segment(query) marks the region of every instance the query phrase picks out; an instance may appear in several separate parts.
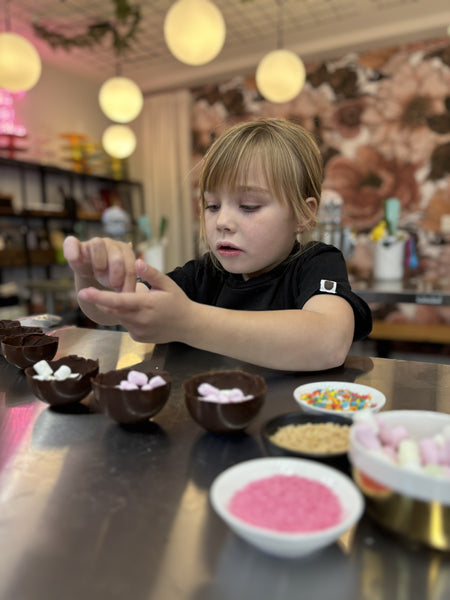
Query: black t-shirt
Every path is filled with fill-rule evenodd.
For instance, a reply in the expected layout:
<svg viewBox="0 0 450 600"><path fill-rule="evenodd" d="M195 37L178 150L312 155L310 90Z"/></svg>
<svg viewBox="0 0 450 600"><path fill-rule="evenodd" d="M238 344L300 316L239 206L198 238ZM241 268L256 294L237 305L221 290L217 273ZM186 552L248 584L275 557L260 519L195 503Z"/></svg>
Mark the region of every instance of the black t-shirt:
<svg viewBox="0 0 450 600"><path fill-rule="evenodd" d="M352 291L349 283L345 261L341 252L333 246L318 242L312 242L300 250L298 245L294 246L293 253L282 263L270 271L245 281L240 274L232 274L213 264L209 254L204 255L201 259L188 261L183 267L177 268L168 274L183 290L190 299L200 303L229 309L262 311L267 310L301 309L310 297L317 294L333 293L346 299L353 308L355 320L354 340L362 339L370 333L372 326L371 312L366 302Z"/></svg>

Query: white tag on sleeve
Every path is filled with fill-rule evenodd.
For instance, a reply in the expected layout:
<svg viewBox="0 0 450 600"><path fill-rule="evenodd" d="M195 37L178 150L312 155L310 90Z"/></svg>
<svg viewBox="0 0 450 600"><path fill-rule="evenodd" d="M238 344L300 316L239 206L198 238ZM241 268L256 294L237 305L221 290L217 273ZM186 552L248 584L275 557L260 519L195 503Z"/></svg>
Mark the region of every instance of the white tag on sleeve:
<svg viewBox="0 0 450 600"><path fill-rule="evenodd" d="M329 280L323 279L322 279L320 283L320 291L323 292L336 294L337 282Z"/></svg>

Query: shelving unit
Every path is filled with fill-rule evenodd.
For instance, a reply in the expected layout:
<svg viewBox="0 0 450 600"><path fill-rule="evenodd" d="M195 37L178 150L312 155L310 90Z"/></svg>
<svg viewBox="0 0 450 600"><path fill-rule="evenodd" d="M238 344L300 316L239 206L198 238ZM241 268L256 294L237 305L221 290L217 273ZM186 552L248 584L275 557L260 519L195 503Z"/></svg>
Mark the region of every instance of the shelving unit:
<svg viewBox="0 0 450 600"><path fill-rule="evenodd" d="M6 235L9 227L21 231L23 241L21 251L18 247L0 249L0 267L32 267L36 265L50 266L54 260L54 253L51 248L30 247L29 234L41 227L43 232L49 234L52 228L59 227L67 232L75 230L77 224L83 224L85 229L89 232L89 224L100 228L102 211L113 197L118 199L134 222L144 210L144 192L142 183L130 180L118 180L102 176L76 172L53 166L10 159L0 158L0 192L3 197L11 196L11 208L0 206L0 234Z"/></svg>
<svg viewBox="0 0 450 600"><path fill-rule="evenodd" d="M144 190L141 182L130 180L118 180L104 176L78 172L54 166L0 157L0 234L4 240L0 250L0 284L14 280L56 279L64 276L65 268L58 259L50 239L57 230L65 235L74 232L80 239L102 234L101 214L106 207L117 200L130 216L133 224L144 211ZM67 268L67 276L72 276Z"/></svg>

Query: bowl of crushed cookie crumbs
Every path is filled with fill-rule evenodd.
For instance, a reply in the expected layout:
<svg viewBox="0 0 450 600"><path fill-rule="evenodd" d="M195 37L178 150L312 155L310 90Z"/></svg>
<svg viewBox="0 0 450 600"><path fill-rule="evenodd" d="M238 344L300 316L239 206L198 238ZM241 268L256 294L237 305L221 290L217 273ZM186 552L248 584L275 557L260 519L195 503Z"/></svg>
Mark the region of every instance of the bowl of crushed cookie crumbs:
<svg viewBox="0 0 450 600"><path fill-rule="evenodd" d="M320 415L306 414L298 411L278 415L266 422L261 429L261 437L266 454L270 456L283 457L294 457L318 461L346 472L350 469L348 454L350 443L350 423L348 419L338 415Z"/></svg>

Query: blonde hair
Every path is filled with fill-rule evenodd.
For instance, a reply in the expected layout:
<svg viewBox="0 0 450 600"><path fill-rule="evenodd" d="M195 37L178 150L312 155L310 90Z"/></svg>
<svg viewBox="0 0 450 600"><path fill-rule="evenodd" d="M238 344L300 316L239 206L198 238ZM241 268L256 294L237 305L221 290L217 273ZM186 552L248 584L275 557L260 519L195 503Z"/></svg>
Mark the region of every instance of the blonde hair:
<svg viewBox="0 0 450 600"><path fill-rule="evenodd" d="M311 134L295 123L281 119L270 118L241 123L230 128L215 141L204 156L199 182L200 196L200 239L206 241L204 220L205 212L205 192L215 191L225 185L231 191L237 183L245 185L250 163L256 159L260 161L270 193L282 203L286 203L292 208L296 221L305 229L313 229L317 221L316 211L312 209L306 201L310 197L315 198L319 206L323 176L323 164L319 149Z"/></svg>

